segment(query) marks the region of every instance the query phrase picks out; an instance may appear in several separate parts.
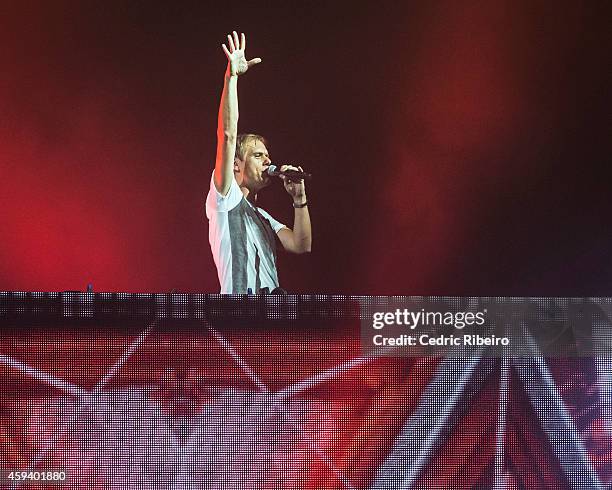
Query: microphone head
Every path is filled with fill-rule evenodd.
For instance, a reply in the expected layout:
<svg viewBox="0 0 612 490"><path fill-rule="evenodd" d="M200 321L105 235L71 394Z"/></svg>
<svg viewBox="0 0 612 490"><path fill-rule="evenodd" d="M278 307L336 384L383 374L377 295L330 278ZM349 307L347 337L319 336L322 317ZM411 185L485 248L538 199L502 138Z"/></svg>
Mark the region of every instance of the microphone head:
<svg viewBox="0 0 612 490"><path fill-rule="evenodd" d="M265 170L266 173L270 176L276 176L280 175L280 171L278 167L275 165L270 164Z"/></svg>

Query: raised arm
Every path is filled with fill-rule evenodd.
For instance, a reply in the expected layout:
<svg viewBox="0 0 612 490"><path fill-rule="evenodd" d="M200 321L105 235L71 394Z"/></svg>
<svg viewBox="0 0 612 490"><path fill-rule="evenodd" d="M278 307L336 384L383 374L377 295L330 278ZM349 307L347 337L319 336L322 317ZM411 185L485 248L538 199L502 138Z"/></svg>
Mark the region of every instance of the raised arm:
<svg viewBox="0 0 612 490"><path fill-rule="evenodd" d="M217 147L214 177L214 185L222 195L226 195L230 188L233 176L233 168L238 130L237 129L239 113L238 108L237 81L239 76L243 74L252 66L261 62L261 58L255 58L247 62L245 55L246 41L243 32L239 38L237 32L233 31L232 35L228 35L228 46L222 43L222 48L228 60L227 69L225 73L224 84L219 109L217 135Z"/></svg>

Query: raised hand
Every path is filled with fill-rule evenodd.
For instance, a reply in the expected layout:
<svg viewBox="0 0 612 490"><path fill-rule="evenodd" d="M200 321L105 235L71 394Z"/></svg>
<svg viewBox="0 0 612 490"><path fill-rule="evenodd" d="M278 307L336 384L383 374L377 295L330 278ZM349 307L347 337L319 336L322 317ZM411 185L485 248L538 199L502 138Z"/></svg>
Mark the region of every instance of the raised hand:
<svg viewBox="0 0 612 490"><path fill-rule="evenodd" d="M241 33L240 40L236 31L233 31L232 35L228 35L228 44L229 48L224 44L222 44L222 48L228 59L228 71L230 76L242 75L252 66L261 62L261 58L255 58L247 62L245 55L246 41L244 33Z"/></svg>

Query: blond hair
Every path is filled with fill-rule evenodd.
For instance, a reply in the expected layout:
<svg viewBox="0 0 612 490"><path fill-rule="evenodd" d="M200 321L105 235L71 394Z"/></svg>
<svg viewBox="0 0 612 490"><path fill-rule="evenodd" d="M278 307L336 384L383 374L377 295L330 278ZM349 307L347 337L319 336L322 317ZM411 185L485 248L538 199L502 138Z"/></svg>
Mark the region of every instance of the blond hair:
<svg viewBox="0 0 612 490"><path fill-rule="evenodd" d="M260 141L267 147L267 141L263 136L251 133L242 133L237 136L236 145L236 150L235 157L239 158L240 160L244 160L245 156L247 145L251 140Z"/></svg>

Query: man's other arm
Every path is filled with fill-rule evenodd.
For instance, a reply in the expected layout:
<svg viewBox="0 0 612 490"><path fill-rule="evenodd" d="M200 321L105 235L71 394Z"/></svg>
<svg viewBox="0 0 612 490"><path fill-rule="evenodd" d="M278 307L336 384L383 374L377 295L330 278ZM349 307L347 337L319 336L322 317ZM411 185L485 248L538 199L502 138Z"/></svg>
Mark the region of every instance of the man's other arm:
<svg viewBox="0 0 612 490"><path fill-rule="evenodd" d="M283 178L286 191L292 196L294 205L294 219L293 229L283 228L278 232L278 236L285 250L289 252L300 254L310 252L312 244L312 235L311 224L308 207L295 207L300 206L307 202L304 181L294 182L286 178ZM303 171L301 167L294 167L285 165L281 167L281 171L290 169Z"/></svg>

